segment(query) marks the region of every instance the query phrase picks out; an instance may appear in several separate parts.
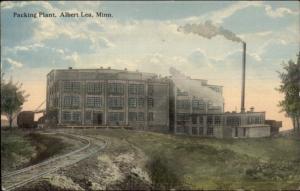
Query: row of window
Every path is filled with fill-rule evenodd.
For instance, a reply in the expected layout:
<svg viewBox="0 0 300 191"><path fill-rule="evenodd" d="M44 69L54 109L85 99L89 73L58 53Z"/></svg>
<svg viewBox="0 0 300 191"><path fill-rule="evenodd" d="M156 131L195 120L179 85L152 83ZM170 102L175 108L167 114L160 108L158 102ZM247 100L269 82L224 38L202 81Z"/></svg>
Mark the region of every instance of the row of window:
<svg viewBox="0 0 300 191"><path fill-rule="evenodd" d="M69 122L73 121L76 122L80 122L81 118L81 112L79 111L72 112L70 111L64 111L62 117L63 121L65 122ZM109 112L108 115L108 121L114 122L123 121L124 121L124 113L122 112ZM145 120L144 113L145 112L129 112L128 119L130 121L143 121ZM92 119L92 111L87 111L86 114L86 119L87 121L91 121ZM154 116L153 112L149 112L148 115L148 121L152 121L154 120ZM96 118L100 115L95 115L99 113L94 113L93 118ZM101 116L101 122L102 120L102 113Z"/></svg>
<svg viewBox="0 0 300 191"><path fill-rule="evenodd" d="M214 124L216 125L220 125L221 123L221 116L207 116L207 124L210 125ZM188 113L179 113L175 116L177 116L177 122L180 122L178 123L176 124L182 124L181 122L186 122L190 120L190 114ZM193 115L191 115L192 124L203 124L203 116Z"/></svg>
<svg viewBox="0 0 300 191"><path fill-rule="evenodd" d="M130 108L143 107L144 107L144 98L129 98L128 101L128 105Z"/></svg>
<svg viewBox="0 0 300 191"><path fill-rule="evenodd" d="M67 92L80 92L80 82L68 81L64 81L63 86L64 91Z"/></svg>
<svg viewBox="0 0 300 191"><path fill-rule="evenodd" d="M86 86L86 90L87 94L93 95L94 94L102 94L103 88L103 83L99 82L87 82Z"/></svg>
<svg viewBox="0 0 300 191"><path fill-rule="evenodd" d="M128 117L129 121L143 121L145 120L144 115L144 113L142 112L129 112L129 116ZM148 121L154 121L154 114L153 112L149 112L148 115Z"/></svg>
<svg viewBox="0 0 300 191"><path fill-rule="evenodd" d="M186 99L187 100L178 100L176 101L176 105L177 109L189 109L190 107L190 100ZM204 104L206 103L201 100L192 100L192 108L195 109L201 110L205 110L206 105Z"/></svg>
<svg viewBox="0 0 300 191"><path fill-rule="evenodd" d="M71 96L64 96L63 100L63 104L64 108L78 108L80 105L80 96L75 96L69 95ZM124 106L124 98L122 97L109 97L108 100L108 107L111 109L122 109ZM102 98L98 96L90 96L86 98L86 106L89 108L100 108L103 106L102 102ZM134 108L139 107L139 108L144 107L144 98L129 98L128 101L128 105L130 108ZM153 98L148 98L148 105L150 108L154 106L154 102Z"/></svg>
<svg viewBox="0 0 300 191"><path fill-rule="evenodd" d="M128 120L131 121L144 121L144 113L142 112L129 112Z"/></svg>
<svg viewBox="0 0 300 191"><path fill-rule="evenodd" d="M86 104L88 108L101 108L102 106L102 101L101 97L87 97L87 99Z"/></svg>
<svg viewBox="0 0 300 191"><path fill-rule="evenodd" d="M124 113L122 112L109 112L108 115L108 121L113 122L120 122L124 121Z"/></svg>
<svg viewBox="0 0 300 191"><path fill-rule="evenodd" d="M62 118L64 122L80 122L81 118L81 112L76 112L78 111L72 112L68 111L64 111L63 114Z"/></svg>
<svg viewBox="0 0 300 191"><path fill-rule="evenodd" d="M80 105L80 97L78 96L64 96L63 103L64 108L78 108Z"/></svg>
<svg viewBox="0 0 300 191"><path fill-rule="evenodd" d="M120 83L109 83L108 86L108 93L111 94L116 94L121 95L119 94L124 94L124 84Z"/></svg>
<svg viewBox="0 0 300 191"><path fill-rule="evenodd" d="M202 127L192 127L191 132L194 135L200 135L200 136L202 135L203 137L204 133L204 128ZM177 127L177 133L183 133L187 134L191 133L189 131L189 127L184 127L182 126L180 127L181 126ZM214 132L214 128L212 127L207 127L206 131L206 135L209 136L213 136Z"/></svg>
<svg viewBox="0 0 300 191"><path fill-rule="evenodd" d="M124 105L124 99L121 97L110 97L108 100L108 107L112 109L122 109Z"/></svg>
<svg viewBox="0 0 300 191"><path fill-rule="evenodd" d="M201 100L192 100L192 108L194 109L205 110L205 103Z"/></svg>
<svg viewBox="0 0 300 191"><path fill-rule="evenodd" d="M86 85L86 90L87 94L93 95L94 94L102 94L103 92L104 87L104 83L100 82L87 82ZM80 82L76 81L65 81L64 80L63 85L64 92L80 92ZM144 91L145 87L144 84L129 84L128 87L128 93L131 95L144 95L145 89ZM122 83L109 83L108 86L108 93L111 94L118 94L116 95L124 94L124 84ZM148 93L149 95L153 95L154 91L154 89L153 85L149 85L148 88Z"/></svg>
<svg viewBox="0 0 300 191"><path fill-rule="evenodd" d="M238 116L230 116L226 117L226 125L231 126L239 126L241 123L241 118ZM212 125L213 124L218 125L222 124L222 120L221 116L212 116L208 115L207 118L207 123L208 125ZM186 122L190 120L190 114L186 113L178 113L177 116L177 122L180 122L177 124L182 124L183 120L184 121ZM247 124L261 124L262 122L262 118L259 116L250 116L248 117L247 118ZM192 124L198 124L196 123L203 124L203 116L193 115L191 115Z"/></svg>
<svg viewBox="0 0 300 191"><path fill-rule="evenodd" d="M129 84L128 88L128 92L129 94L140 95L144 95L144 85L142 84Z"/></svg>
<svg viewBox="0 0 300 191"><path fill-rule="evenodd" d="M241 118L237 116L228 116L226 119L226 125L231 126L239 126L241 123Z"/></svg>
<svg viewBox="0 0 300 191"><path fill-rule="evenodd" d="M257 116L249 116L247 119L247 124L262 124L263 121L261 117Z"/></svg>

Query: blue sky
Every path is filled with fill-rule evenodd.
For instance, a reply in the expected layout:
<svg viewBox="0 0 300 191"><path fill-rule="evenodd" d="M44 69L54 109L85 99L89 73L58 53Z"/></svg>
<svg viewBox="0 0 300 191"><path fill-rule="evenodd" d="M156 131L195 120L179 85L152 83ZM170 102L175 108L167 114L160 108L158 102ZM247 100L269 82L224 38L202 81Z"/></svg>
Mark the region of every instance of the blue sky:
<svg viewBox="0 0 300 191"><path fill-rule="evenodd" d="M84 2L80 1L72 2L57 1L53 2L11 2L1 2L1 68L8 75L12 75L16 81L21 81L31 94L31 98L28 102L27 108L33 107L45 94L46 75L51 69L72 67L77 68L97 68L101 66L121 69L125 68L168 75L169 67L174 67L193 77L207 79L212 83L224 85L224 95L228 110L232 110L239 105L239 94L241 70L242 48L241 44L229 41L220 35L209 40L194 34L187 34L177 31L178 27L187 24L198 24L210 20L217 26L221 26L234 32L247 43L247 91L253 93L249 95L248 104L263 105L255 101L255 96L268 93L276 97L273 101L263 107L258 105L258 109L273 112L272 116L283 116L275 106L281 97L274 89L279 83L276 71L280 70L282 62L291 59L295 60L299 50L299 3L295 1L282 2L278 1L243 1L239 2L227 1L200 2L195 1L167 2ZM94 14L99 11L112 14L114 18L13 18L13 12L38 12L40 11L59 14L66 11L71 12L89 12ZM238 92L235 96L227 92ZM38 87L43 87L37 92ZM33 83L37 84L33 89Z"/></svg>

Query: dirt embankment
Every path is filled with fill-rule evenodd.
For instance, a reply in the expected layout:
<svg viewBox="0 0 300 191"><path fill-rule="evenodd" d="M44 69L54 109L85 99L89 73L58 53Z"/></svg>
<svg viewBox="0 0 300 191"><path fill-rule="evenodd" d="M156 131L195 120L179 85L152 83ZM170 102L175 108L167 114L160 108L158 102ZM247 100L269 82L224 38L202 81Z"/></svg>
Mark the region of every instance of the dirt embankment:
<svg viewBox="0 0 300 191"><path fill-rule="evenodd" d="M37 183L33 183L21 189L29 190L31 189L43 191L49 189L54 190L64 190L62 191L71 190L151 190L151 181L145 169L146 162L146 158L142 152L132 147L125 139L123 140L111 138L110 143L105 150L101 151L101 152L70 167L65 168L45 177Z"/></svg>

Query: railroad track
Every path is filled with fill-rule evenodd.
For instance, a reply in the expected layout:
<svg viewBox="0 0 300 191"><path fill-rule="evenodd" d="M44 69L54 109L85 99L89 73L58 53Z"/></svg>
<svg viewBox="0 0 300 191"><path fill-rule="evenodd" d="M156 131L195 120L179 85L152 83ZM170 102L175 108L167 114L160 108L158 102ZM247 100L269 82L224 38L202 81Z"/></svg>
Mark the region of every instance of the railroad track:
<svg viewBox="0 0 300 191"><path fill-rule="evenodd" d="M2 174L2 190L10 191L25 185L38 179L48 174L55 172L61 168L73 165L80 161L89 157L98 152L106 147L109 141L108 140L98 139L92 137L73 134L62 132L58 132L58 134L63 134L67 136L71 136L82 140L88 143L83 147L66 154L48 160L38 164L34 165L10 173Z"/></svg>

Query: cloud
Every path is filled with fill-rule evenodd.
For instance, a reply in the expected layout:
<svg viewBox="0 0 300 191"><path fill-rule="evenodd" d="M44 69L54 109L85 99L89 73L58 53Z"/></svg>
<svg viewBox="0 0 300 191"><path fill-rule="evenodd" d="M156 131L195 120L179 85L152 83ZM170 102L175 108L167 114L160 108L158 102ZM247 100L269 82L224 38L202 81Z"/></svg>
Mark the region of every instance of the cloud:
<svg viewBox="0 0 300 191"><path fill-rule="evenodd" d="M292 10L285 7L281 7L273 10L273 8L269 5L264 5L265 11L268 16L272 18L279 18L283 17L287 15L296 15L300 13L296 11L292 11Z"/></svg>
<svg viewBox="0 0 300 191"><path fill-rule="evenodd" d="M223 23L224 20L229 17L233 15L238 11L242 10L251 6L257 7L262 5L262 3L260 2L250 2L245 1L241 2L238 2L234 3L231 5L223 9L216 11L212 11L214 12L210 13L211 20L215 22L216 23Z"/></svg>
<svg viewBox="0 0 300 191"><path fill-rule="evenodd" d="M42 48L46 45L39 43L33 43L35 44L26 45L28 46L24 45L20 46L16 46L8 50L11 51L36 51L40 48Z"/></svg>
<svg viewBox="0 0 300 191"><path fill-rule="evenodd" d="M277 18L281 18L290 15L298 15L300 11L294 11L288 8L284 7L275 8L273 9L271 5L267 4L267 2L251 1L238 1L240 2L235 2L228 6L224 8L214 11L209 12L200 16L194 16L183 19L185 23L190 22L203 22L207 20L210 20L217 24L221 24L227 19L231 17L237 13L237 12L241 11L250 7L263 8L262 10L264 11L267 16L274 19Z"/></svg>
<svg viewBox="0 0 300 191"><path fill-rule="evenodd" d="M3 70L12 70L18 68L22 68L23 66L23 64L21 62L14 60L10 58L6 58L2 61L4 62L1 62L1 68L3 68Z"/></svg>
<svg viewBox="0 0 300 191"><path fill-rule="evenodd" d="M77 52L76 52L72 53L72 54L65 57L65 59L70 61L74 63L77 63L79 59L79 56Z"/></svg>
<svg viewBox="0 0 300 191"><path fill-rule="evenodd" d="M22 7L28 3L26 2L17 2L7 1L3 1L1 4L1 8L4 9L10 9L20 7L18 8Z"/></svg>

